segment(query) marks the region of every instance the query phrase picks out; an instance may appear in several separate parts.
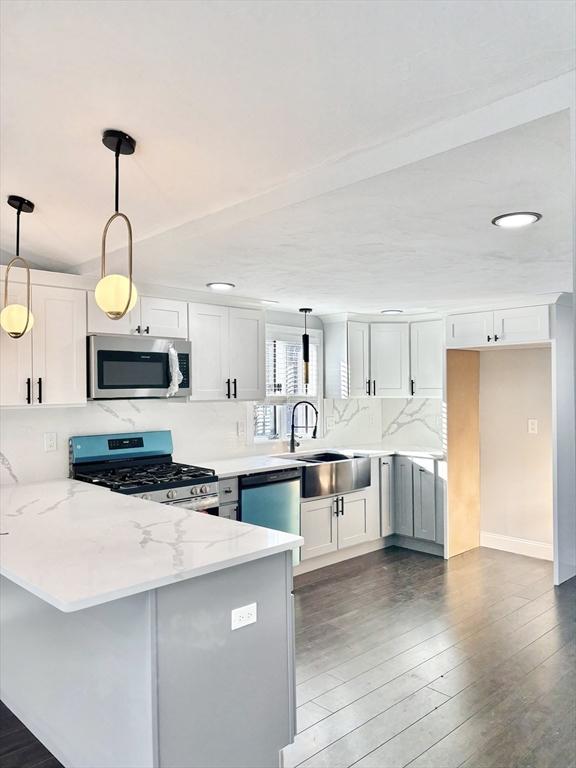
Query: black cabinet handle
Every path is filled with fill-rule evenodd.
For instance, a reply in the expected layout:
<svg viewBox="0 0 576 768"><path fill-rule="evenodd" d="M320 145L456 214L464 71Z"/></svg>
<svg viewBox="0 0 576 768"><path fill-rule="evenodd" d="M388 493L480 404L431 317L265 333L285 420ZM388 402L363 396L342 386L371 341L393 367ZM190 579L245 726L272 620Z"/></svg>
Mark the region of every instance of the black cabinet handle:
<svg viewBox="0 0 576 768"><path fill-rule="evenodd" d="M226 396L229 400L231 397L231 381L229 377L226 381L226 384L227 390Z"/></svg>
<svg viewBox="0 0 576 768"><path fill-rule="evenodd" d="M237 380L235 377L233 380L233 396L236 400L237 396Z"/></svg>
<svg viewBox="0 0 576 768"><path fill-rule="evenodd" d="M414 396L415 388L415 383L413 379L410 379L410 395L413 396Z"/></svg>
<svg viewBox="0 0 576 768"><path fill-rule="evenodd" d="M337 497L334 499L335 503L335 507L334 514L338 517L340 513L339 508L339 498Z"/></svg>
<svg viewBox="0 0 576 768"><path fill-rule="evenodd" d="M368 395L372 394L370 392L370 380L369 378L366 382L366 394Z"/></svg>
<svg viewBox="0 0 576 768"><path fill-rule="evenodd" d="M135 330L137 334L141 334L142 330L140 325L138 325Z"/></svg>
<svg viewBox="0 0 576 768"><path fill-rule="evenodd" d="M377 395L376 394L376 380L373 380L373 396Z"/></svg>
<svg viewBox="0 0 576 768"><path fill-rule="evenodd" d="M496 334L494 336L494 341L496 342L498 341L500 337Z"/></svg>
<svg viewBox="0 0 576 768"><path fill-rule="evenodd" d="M344 497L340 497L340 513L343 517L344 515Z"/></svg>
<svg viewBox="0 0 576 768"><path fill-rule="evenodd" d="M38 402L41 403L42 403L42 378L39 378L38 381Z"/></svg>
<svg viewBox="0 0 576 768"><path fill-rule="evenodd" d="M31 378L27 378L26 381L27 394L26 395L26 402L30 405L32 401L31 394Z"/></svg>
<svg viewBox="0 0 576 768"><path fill-rule="evenodd" d="M487 337L487 341L490 342L491 342L492 338L491 335L488 335Z"/></svg>
<svg viewBox="0 0 576 768"><path fill-rule="evenodd" d="M144 328L144 333L147 334L151 333L150 332L150 327L148 326L146 326L145 330Z"/></svg>

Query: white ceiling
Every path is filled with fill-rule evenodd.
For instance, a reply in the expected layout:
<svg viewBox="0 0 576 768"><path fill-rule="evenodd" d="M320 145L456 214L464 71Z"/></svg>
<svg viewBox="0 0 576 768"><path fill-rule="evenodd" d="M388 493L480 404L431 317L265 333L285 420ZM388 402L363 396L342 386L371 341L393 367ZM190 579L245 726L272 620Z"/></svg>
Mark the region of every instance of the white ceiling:
<svg viewBox="0 0 576 768"><path fill-rule="evenodd" d="M23 194L36 202L38 210L24 221L23 249L36 263L74 269L98 255L100 231L112 207L113 157L99 142L103 128L127 129L139 141L136 155L122 160L121 208L132 217L137 240L137 268L144 280L197 288L210 279L231 279L243 295L277 298L292 306L306 299L321 310L373 310L389 303L411 305L506 291L569 290L567 131L565 117L550 118L334 192L195 237L182 226L272 190L358 151L467 112L565 73L574 66L574 4L569 0L363 2L202 2L163 0L42 1L4 0L2 7L2 161L1 194ZM512 234L485 227L486 217L516 207L541 209L546 216L535 228ZM6 205L0 206L2 249L13 250L14 214Z"/></svg>

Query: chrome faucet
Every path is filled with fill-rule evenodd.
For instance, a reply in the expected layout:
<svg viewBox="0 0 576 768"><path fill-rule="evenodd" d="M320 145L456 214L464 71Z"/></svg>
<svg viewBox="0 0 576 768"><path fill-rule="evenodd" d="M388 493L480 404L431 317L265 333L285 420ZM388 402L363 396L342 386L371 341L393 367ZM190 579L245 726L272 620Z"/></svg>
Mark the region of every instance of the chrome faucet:
<svg viewBox="0 0 576 768"><path fill-rule="evenodd" d="M298 406L304 404L312 408L316 416L312 436L313 440L317 438L317 431L319 415L318 409L310 402L303 400L297 402L294 406L291 419L291 428L290 445L289 449L290 453L294 453L298 444L295 438L295 429L306 428L302 426L296 426L294 422L296 410Z"/></svg>

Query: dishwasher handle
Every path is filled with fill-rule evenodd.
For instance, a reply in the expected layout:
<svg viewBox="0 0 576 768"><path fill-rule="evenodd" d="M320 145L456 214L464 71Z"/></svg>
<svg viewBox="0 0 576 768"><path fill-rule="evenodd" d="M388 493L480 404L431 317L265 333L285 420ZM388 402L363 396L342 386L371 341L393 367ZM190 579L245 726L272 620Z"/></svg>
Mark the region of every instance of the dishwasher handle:
<svg viewBox="0 0 576 768"><path fill-rule="evenodd" d="M239 477L239 484L241 489L244 488L255 487L301 479L301 471L298 467L294 469L281 470L273 472L265 472L242 476Z"/></svg>

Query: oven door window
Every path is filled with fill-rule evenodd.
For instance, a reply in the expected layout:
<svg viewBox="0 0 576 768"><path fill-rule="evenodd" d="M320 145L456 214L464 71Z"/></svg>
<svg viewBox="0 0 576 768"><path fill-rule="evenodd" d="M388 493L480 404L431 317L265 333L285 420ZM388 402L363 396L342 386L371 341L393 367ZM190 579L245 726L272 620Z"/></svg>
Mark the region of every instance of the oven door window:
<svg viewBox="0 0 576 768"><path fill-rule="evenodd" d="M167 353L149 352L138 352L99 350L97 354L98 386L100 390L113 389L166 389L169 385L169 365Z"/></svg>

